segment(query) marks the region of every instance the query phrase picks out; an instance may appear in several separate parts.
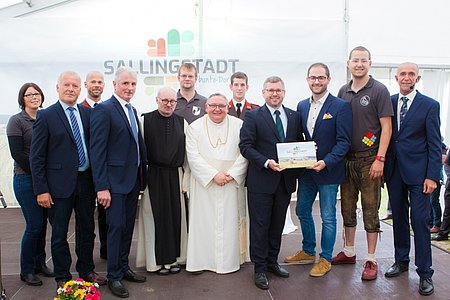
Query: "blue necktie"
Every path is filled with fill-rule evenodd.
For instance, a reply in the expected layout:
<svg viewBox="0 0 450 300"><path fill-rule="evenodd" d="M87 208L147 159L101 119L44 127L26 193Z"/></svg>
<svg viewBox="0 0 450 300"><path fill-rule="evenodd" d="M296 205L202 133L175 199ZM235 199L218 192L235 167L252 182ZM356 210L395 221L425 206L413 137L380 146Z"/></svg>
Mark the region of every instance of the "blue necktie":
<svg viewBox="0 0 450 300"><path fill-rule="evenodd" d="M133 106L129 103L125 105L127 108L130 121L130 125L132 130L133 136L137 146L138 160L138 165L140 164L139 149L138 131L137 126L135 115L133 111L132 107Z"/></svg>
<svg viewBox="0 0 450 300"><path fill-rule="evenodd" d="M86 162L86 158L83 146L83 143L79 127L74 112L75 108L74 107L70 107L68 108L69 112L69 115L72 127L72 130L76 144L79 158L79 167L80 167L84 166Z"/></svg>
<svg viewBox="0 0 450 300"><path fill-rule="evenodd" d="M408 110L407 105L407 101L410 100L406 97L402 97L399 99L403 101L403 103L400 110L400 126L401 126L404 119Z"/></svg>
<svg viewBox="0 0 450 300"><path fill-rule="evenodd" d="M283 125L280 116L280 112L281 111L277 110L274 112L276 116L276 126L281 143L285 141L285 135Z"/></svg>

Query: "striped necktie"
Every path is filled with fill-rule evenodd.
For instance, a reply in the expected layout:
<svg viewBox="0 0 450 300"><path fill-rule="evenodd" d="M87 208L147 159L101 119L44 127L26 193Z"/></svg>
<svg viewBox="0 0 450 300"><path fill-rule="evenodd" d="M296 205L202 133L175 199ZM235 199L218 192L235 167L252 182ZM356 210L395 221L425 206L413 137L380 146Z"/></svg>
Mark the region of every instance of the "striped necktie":
<svg viewBox="0 0 450 300"><path fill-rule="evenodd" d="M285 141L285 135L283 125L280 116L280 112L281 111L277 110L274 112L276 116L276 126L281 143Z"/></svg>
<svg viewBox="0 0 450 300"><path fill-rule="evenodd" d="M410 100L406 97L402 97L399 99L403 101L403 103L400 110L400 126L401 126L404 119L408 110L407 103L408 100Z"/></svg>
<svg viewBox="0 0 450 300"><path fill-rule="evenodd" d="M75 108L73 107L68 107L69 113L69 117L71 122L72 128L72 130L76 144L79 158L79 167L81 167L85 165L86 161L86 157L83 146L83 143L78 123L75 116L74 112Z"/></svg>

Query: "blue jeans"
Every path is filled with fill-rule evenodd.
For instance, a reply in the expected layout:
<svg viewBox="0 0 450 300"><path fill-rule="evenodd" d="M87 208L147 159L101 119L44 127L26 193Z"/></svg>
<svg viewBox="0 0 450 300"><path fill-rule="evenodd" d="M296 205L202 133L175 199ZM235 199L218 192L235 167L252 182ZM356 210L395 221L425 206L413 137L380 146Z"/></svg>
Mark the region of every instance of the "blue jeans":
<svg viewBox="0 0 450 300"><path fill-rule="evenodd" d="M26 227L22 238L20 260L22 274L34 273L35 267L41 265L45 264L46 254L45 249L47 222L47 209L40 207L37 203L33 190L31 175L23 174L13 176L13 187L16 198L21 207L24 218L26 223Z"/></svg>
<svg viewBox="0 0 450 300"><path fill-rule="evenodd" d="M320 209L322 221L321 247L322 251L319 256L331 262L333 250L336 238L336 200L338 188L338 184L328 184L324 185L316 184L310 175L310 171L306 171L299 179L299 185L297 193L298 196L296 209L296 213L300 221L303 237L303 250L309 255L315 255L316 241L314 219L313 221L312 208L317 194L319 191Z"/></svg>

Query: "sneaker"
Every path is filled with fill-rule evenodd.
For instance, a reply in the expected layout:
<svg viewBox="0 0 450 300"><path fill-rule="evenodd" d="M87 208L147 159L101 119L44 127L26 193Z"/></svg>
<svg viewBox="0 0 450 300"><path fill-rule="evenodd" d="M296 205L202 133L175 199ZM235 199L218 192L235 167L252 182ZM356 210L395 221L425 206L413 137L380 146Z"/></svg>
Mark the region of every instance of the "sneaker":
<svg viewBox="0 0 450 300"><path fill-rule="evenodd" d="M364 280L373 280L377 278L377 272L378 268L377 263L369 260L367 260L364 266L364 271L363 271L361 279Z"/></svg>
<svg viewBox="0 0 450 300"><path fill-rule="evenodd" d="M355 264L356 262L356 255L355 255L351 257L346 256L343 251L340 251L336 256L332 258L332 260L331 264L335 265L344 264Z"/></svg>
<svg viewBox="0 0 450 300"><path fill-rule="evenodd" d="M287 256L284 261L287 263L306 264L311 264L315 262L316 257L314 256L308 255L305 251L301 250L302 251L297 251L295 255L291 256Z"/></svg>
<svg viewBox="0 0 450 300"><path fill-rule="evenodd" d="M312 268L310 272L310 276L315 277L319 277L323 276L328 273L331 269L331 263L325 259L321 257L316 265Z"/></svg>

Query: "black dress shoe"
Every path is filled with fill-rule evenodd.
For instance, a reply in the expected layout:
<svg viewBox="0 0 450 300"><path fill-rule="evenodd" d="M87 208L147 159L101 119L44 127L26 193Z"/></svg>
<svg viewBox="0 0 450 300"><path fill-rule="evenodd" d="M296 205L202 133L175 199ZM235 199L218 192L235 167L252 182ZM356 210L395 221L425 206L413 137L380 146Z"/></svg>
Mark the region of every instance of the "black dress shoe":
<svg viewBox="0 0 450 300"><path fill-rule="evenodd" d="M441 241L448 240L448 235L442 235L438 233L437 235L431 238L431 240L436 241Z"/></svg>
<svg viewBox="0 0 450 300"><path fill-rule="evenodd" d="M167 275L171 274L170 273L169 269L167 269L164 267L163 267L157 271L155 272L159 275L163 275L163 276Z"/></svg>
<svg viewBox="0 0 450 300"><path fill-rule="evenodd" d="M386 271L385 276L389 278L398 276L402 273L406 271L408 271L409 267L408 264L397 262L396 262Z"/></svg>
<svg viewBox="0 0 450 300"><path fill-rule="evenodd" d="M255 273L254 278L255 285L259 288L265 290L269 289L269 283L265 273Z"/></svg>
<svg viewBox="0 0 450 300"><path fill-rule="evenodd" d="M422 295L427 296L433 294L434 290L434 287L433 282L431 278L423 279L425 278L420 278L419 289L419 293Z"/></svg>
<svg viewBox="0 0 450 300"><path fill-rule="evenodd" d="M169 272L172 274L176 274L180 272L181 271L181 267L178 265L173 265L175 266L171 266Z"/></svg>
<svg viewBox="0 0 450 300"><path fill-rule="evenodd" d="M26 283L27 285L34 286L40 286L43 284L41 279L39 277L32 273L24 274L21 273L20 275L20 279Z"/></svg>
<svg viewBox="0 0 450 300"><path fill-rule="evenodd" d="M267 270L272 273L279 277L288 278L289 276L289 272L283 268L278 264L271 264L267 265Z"/></svg>
<svg viewBox="0 0 450 300"><path fill-rule="evenodd" d="M84 276L80 276L82 279L88 282L96 283L100 286L106 285L107 281L107 279L94 271L93 271L88 274Z"/></svg>
<svg viewBox="0 0 450 300"><path fill-rule="evenodd" d="M146 277L141 275L139 275L135 273L130 269L124 273L122 278L128 281L134 282L141 283L146 281Z"/></svg>
<svg viewBox="0 0 450 300"><path fill-rule="evenodd" d="M128 291L123 285L121 281L108 281L108 286L112 293L118 297L123 298L127 298L129 297L129 293Z"/></svg>
<svg viewBox="0 0 450 300"><path fill-rule="evenodd" d="M46 264L41 264L43 265L36 266L35 269L35 273L37 274L41 274L46 277L53 277L55 276L53 271L52 270L48 268Z"/></svg>

